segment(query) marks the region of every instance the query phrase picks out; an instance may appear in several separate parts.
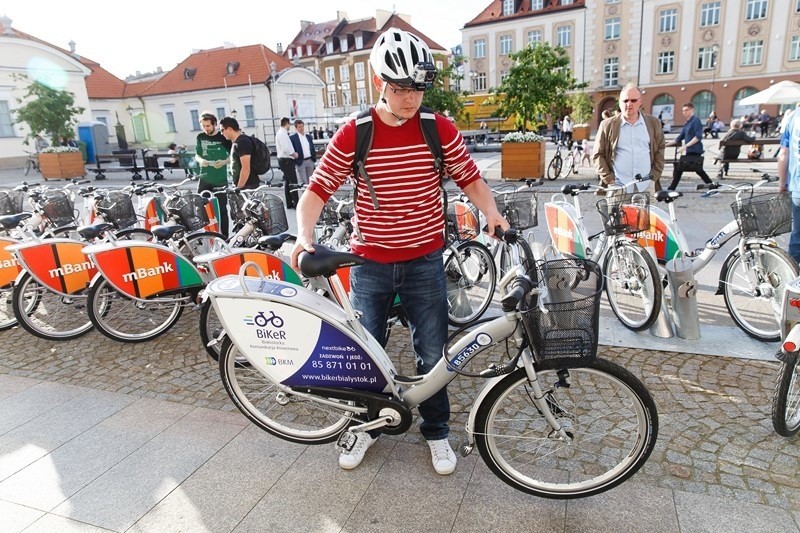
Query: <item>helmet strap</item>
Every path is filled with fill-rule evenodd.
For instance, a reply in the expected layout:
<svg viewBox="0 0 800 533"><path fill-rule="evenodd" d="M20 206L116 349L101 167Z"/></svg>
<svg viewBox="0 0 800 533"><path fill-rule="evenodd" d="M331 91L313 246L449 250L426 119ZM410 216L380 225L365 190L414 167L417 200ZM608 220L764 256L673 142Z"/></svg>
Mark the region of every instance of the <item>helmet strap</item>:
<svg viewBox="0 0 800 533"><path fill-rule="evenodd" d="M380 102L397 120L397 126L401 125L408 120L399 116L392 110L387 101L385 97L385 92L388 86L388 83L384 81L382 89L380 95Z"/></svg>

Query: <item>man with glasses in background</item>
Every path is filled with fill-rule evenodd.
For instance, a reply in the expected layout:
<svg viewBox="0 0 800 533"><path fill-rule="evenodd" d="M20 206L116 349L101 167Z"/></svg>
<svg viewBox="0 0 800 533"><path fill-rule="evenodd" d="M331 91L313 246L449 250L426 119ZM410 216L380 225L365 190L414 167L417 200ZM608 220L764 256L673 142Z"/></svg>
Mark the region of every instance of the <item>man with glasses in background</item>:
<svg viewBox="0 0 800 533"><path fill-rule="evenodd" d="M712 181L708 175L703 169L703 155L704 149L702 141L703 135L703 127L701 121L694 115L694 105L690 102L682 105L682 113L686 121L681 133L674 141L670 141L666 146L680 146L679 151L683 156L674 164L672 181L668 189L676 190L684 171L695 172L703 181L707 185L713 185ZM683 141L687 141L684 147L680 145Z"/></svg>
<svg viewBox="0 0 800 533"><path fill-rule="evenodd" d="M356 202L351 252L365 258L365 263L351 268L350 277L352 306L362 313L361 324L379 342L385 346L387 314L397 293L409 322L418 373L428 373L439 360L448 336L446 281L443 267L444 215L440 190L441 178L422 133L420 110L425 90L432 86L436 72L428 45L417 36L407 31L391 28L378 37L370 57L374 85L380 101L369 111L373 124L373 141L362 170L355 178ZM297 242L292 252L292 264L296 267L300 251L313 252L313 229L327 199L353 175L357 129L355 118L340 128L333 137L310 181L310 185L298 204L297 215L298 225ZM447 118L437 114L423 120L434 120L443 151L444 169L464 191L472 203L486 215L489 235L497 225L505 229L510 226L497 210L492 193L469 154L460 133ZM441 475L451 474L456 466L456 457L448 442L450 409L447 392L445 387L418 406L421 419L420 431L429 446L434 470ZM345 470L357 467L379 434L378 430L356 433L356 441L339 455L339 466Z"/></svg>
<svg viewBox="0 0 800 533"><path fill-rule="evenodd" d="M619 99L619 106L623 113L602 121L595 142L592 158L594 166L603 186L614 185L625 185L633 181L636 175L644 177L650 175L656 192L661 190L660 180L664 165L665 140L660 120L656 117L641 113L642 99L641 91L635 84L629 84L622 88ZM646 182L636 186L639 192L646 190L650 183ZM634 192L628 188L627 192Z"/></svg>

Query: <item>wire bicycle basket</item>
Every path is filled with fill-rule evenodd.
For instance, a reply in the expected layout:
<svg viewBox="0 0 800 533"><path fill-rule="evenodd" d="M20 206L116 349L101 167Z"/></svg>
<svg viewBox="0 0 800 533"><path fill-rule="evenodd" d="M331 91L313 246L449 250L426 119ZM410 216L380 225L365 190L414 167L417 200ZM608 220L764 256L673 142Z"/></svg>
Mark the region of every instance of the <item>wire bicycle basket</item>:
<svg viewBox="0 0 800 533"><path fill-rule="evenodd" d="M318 223L322 225L334 226L339 224L342 221L351 219L353 215L352 190L340 190L333 194L336 199L329 199L324 205ZM351 203L339 206L339 202L349 202Z"/></svg>
<svg viewBox="0 0 800 533"><path fill-rule="evenodd" d="M517 190L508 192L495 192L494 195L498 211L506 218L512 228L518 231L532 228L538 226L537 201L536 194L531 190Z"/></svg>
<svg viewBox="0 0 800 533"><path fill-rule="evenodd" d="M21 213L23 212L23 208L24 192L20 190L6 189L2 189L0 192L0 215L9 215Z"/></svg>
<svg viewBox="0 0 800 533"><path fill-rule="evenodd" d="M275 235L287 231L289 227L284 205L281 199L277 196L273 194L264 192L255 192L250 194L248 200L243 209L247 215L256 219L261 230L266 235Z"/></svg>
<svg viewBox="0 0 800 533"><path fill-rule="evenodd" d="M43 193L41 206L44 217L48 219L53 226L57 228L76 224L75 223L74 204L70 194L66 191L54 189L55 190L48 190Z"/></svg>
<svg viewBox="0 0 800 533"><path fill-rule="evenodd" d="M177 216L181 224L189 231L195 231L201 229L210 223L205 207L208 200L196 192L190 191L181 191L180 193L172 197L167 201L166 206L170 213Z"/></svg>
<svg viewBox="0 0 800 533"><path fill-rule="evenodd" d="M609 235L633 234L650 229L649 198L648 193L636 193L632 195L615 195L598 201L596 205L603 222L605 233Z"/></svg>
<svg viewBox="0 0 800 533"><path fill-rule="evenodd" d="M791 231L792 219L792 203L790 194L772 193L753 196L733 202L731 208L740 230L742 237L747 238L759 237L764 238L772 237Z"/></svg>
<svg viewBox="0 0 800 533"><path fill-rule="evenodd" d="M109 191L95 203L95 209L102 215L106 222L113 224L116 229L125 229L136 225L138 221L131 197L127 193L120 191Z"/></svg>
<svg viewBox="0 0 800 533"><path fill-rule="evenodd" d="M558 365L569 366L582 366L596 357L598 340L600 299L603 286L603 278L599 265L593 261L580 259L559 259L538 262L536 266L540 285L544 285L547 290L540 297L543 301L534 303L536 296L529 296L528 307L522 313L524 326L530 342L535 349L535 357L538 362L558 360Z"/></svg>

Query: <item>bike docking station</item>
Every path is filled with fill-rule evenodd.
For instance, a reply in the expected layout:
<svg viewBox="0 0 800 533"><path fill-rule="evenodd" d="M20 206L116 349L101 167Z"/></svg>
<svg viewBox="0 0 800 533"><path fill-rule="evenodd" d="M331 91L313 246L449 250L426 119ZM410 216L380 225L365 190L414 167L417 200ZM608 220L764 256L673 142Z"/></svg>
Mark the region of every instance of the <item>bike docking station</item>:
<svg viewBox="0 0 800 533"><path fill-rule="evenodd" d="M670 289L672 309L674 314L675 329L678 337L687 340L696 340L701 339L697 299L697 285L694 274L692 261L681 256L668 261L666 265L667 278ZM661 310L667 310L663 306Z"/></svg>

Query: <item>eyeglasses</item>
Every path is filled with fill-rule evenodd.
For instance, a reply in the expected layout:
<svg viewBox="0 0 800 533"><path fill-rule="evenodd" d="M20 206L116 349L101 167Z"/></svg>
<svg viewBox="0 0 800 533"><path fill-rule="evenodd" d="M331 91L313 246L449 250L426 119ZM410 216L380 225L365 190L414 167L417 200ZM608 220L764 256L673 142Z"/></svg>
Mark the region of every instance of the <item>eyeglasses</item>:
<svg viewBox="0 0 800 533"><path fill-rule="evenodd" d="M403 96L407 96L418 92L422 93L422 91L416 91L415 89L403 88L397 88L391 85L388 85L389 89L396 95Z"/></svg>
<svg viewBox="0 0 800 533"><path fill-rule="evenodd" d="M625 99L621 101L624 103L636 103L640 100L637 98L633 99Z"/></svg>

